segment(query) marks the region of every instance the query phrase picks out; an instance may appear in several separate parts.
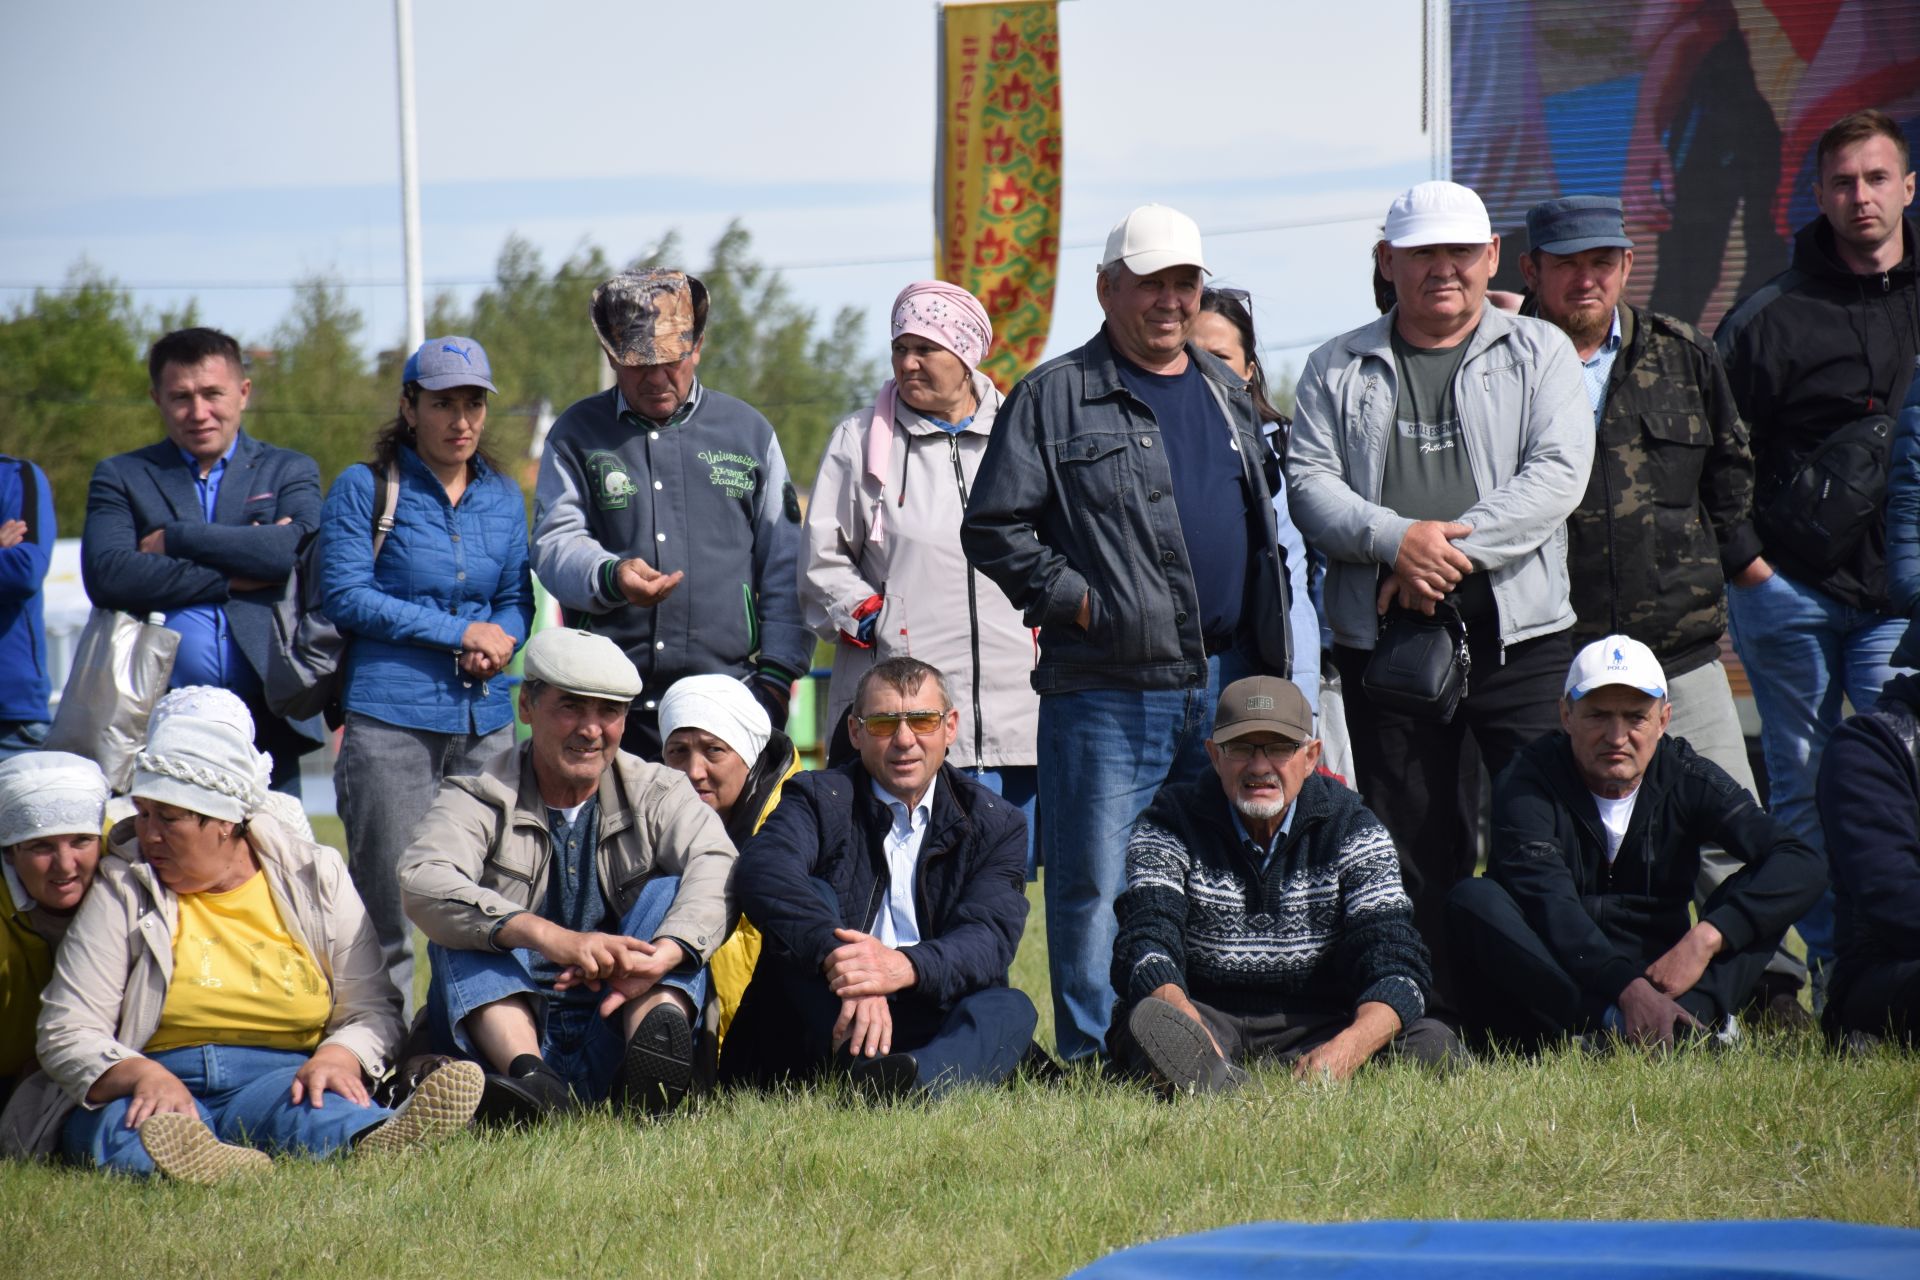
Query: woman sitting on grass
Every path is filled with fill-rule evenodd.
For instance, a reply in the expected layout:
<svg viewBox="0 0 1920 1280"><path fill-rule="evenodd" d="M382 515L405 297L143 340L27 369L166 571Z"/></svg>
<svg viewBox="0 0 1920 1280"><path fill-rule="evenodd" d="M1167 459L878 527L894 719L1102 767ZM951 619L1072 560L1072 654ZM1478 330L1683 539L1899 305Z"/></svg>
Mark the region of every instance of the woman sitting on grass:
<svg viewBox="0 0 1920 1280"><path fill-rule="evenodd" d="M254 728L243 703L224 690L196 686L167 694L156 709L131 789L138 816L113 828L97 882L68 930L43 999L37 1046L43 1068L65 1093L39 1117L43 1150L57 1145L71 1158L115 1171L209 1182L268 1165L268 1151L386 1153L426 1144L466 1125L479 1098L482 1073L471 1063L453 1063L430 1075L397 1113L372 1104L369 1091L402 1036L398 996L387 979L381 950L338 852L302 838L265 808L271 761L252 747Z"/></svg>
<svg viewBox="0 0 1920 1280"><path fill-rule="evenodd" d="M0 1102L9 1097L18 1082L37 1068L32 1046L41 993L51 976L54 952L92 883L100 855L100 833L110 786L96 763L81 757L59 752L31 752L0 762L0 951Z"/></svg>

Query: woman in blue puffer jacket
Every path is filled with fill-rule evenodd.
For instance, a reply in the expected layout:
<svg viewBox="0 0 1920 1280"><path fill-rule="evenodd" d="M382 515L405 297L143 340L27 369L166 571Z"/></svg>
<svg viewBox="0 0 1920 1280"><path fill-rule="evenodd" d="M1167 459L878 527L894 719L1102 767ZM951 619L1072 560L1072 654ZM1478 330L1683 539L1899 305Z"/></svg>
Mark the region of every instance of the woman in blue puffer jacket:
<svg viewBox="0 0 1920 1280"><path fill-rule="evenodd" d="M1916 358L1913 379L1896 427L1892 448L1885 508L1887 552L1887 593L1893 614L1915 620L1920 614L1920 358ZM1920 628L1911 625L1889 660L1894 667L1920 668Z"/></svg>
<svg viewBox="0 0 1920 1280"><path fill-rule="evenodd" d="M323 508L320 575L327 614L349 639L344 665L345 730L334 778L354 882L365 904L410 1017L413 1005L412 929L401 908L395 868L413 827L426 812L443 777L479 773L485 760L512 746L514 712L502 672L528 633L532 607L525 505L521 490L491 460L481 444L492 384L487 354L468 337L430 339L405 364L398 417L375 435L373 463L350 467L335 481ZM391 482L398 481L392 526L376 548L376 526Z"/></svg>

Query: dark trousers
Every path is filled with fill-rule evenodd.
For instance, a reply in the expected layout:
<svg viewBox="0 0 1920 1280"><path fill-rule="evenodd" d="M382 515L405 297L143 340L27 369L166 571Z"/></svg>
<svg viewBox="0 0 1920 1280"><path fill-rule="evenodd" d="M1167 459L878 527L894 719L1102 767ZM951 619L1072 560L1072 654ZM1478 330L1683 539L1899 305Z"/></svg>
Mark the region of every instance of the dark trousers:
<svg viewBox="0 0 1920 1280"><path fill-rule="evenodd" d="M1442 724L1379 708L1368 699L1362 683L1370 652L1338 646L1333 650L1345 693L1345 708L1360 794L1386 828L1398 849L1403 884L1412 902L1414 923L1432 954L1435 1006L1456 1008L1456 985L1445 926L1446 897L1455 884L1473 874L1477 857L1478 780L1463 777L1469 737L1490 775L1497 778L1516 752L1558 726L1557 706L1572 657L1570 634L1565 631L1508 646L1503 663L1497 637L1477 629L1470 635L1471 665L1467 693L1450 723Z"/></svg>
<svg viewBox="0 0 1920 1280"><path fill-rule="evenodd" d="M1920 959L1897 959L1856 967L1847 960L1840 961L1833 976L1834 997L1829 1000L1828 1030L1837 1036L1853 1031L1903 1040L1910 1045L1920 1044Z"/></svg>
<svg viewBox="0 0 1920 1280"><path fill-rule="evenodd" d="M1262 1060L1288 1064L1328 1042L1352 1024L1354 1012L1349 1008L1301 1002L1252 1015L1230 1013L1189 997L1229 1063L1241 1063ZM1466 1057L1455 1034L1441 1021L1424 1017L1403 1028L1375 1058L1401 1058L1430 1067ZM1149 1073L1149 1063L1128 1029L1130 1007L1117 1010L1110 1029L1110 1052L1125 1068L1140 1074Z"/></svg>
<svg viewBox="0 0 1920 1280"><path fill-rule="evenodd" d="M1521 908L1502 885L1482 876L1459 883L1450 895L1448 909L1464 995L1462 1006L1470 1021L1500 1039L1526 1045L1597 1030L1618 993L1588 993L1569 975L1525 919ZM1774 933L1755 940L1744 950L1722 954L1709 963L1699 982L1675 1001L1708 1030L1717 1030L1731 1014L1744 1005L1758 983L1781 936ZM1718 893L1707 904L1716 908Z"/></svg>

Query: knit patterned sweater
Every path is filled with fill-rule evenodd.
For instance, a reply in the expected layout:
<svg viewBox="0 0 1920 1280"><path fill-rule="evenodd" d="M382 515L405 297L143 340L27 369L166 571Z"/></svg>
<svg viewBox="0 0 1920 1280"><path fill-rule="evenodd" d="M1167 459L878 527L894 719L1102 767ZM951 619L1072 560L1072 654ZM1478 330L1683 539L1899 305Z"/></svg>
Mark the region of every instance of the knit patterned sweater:
<svg viewBox="0 0 1920 1280"><path fill-rule="evenodd" d="M1354 1008L1372 1000L1392 1006L1405 1027L1423 1015L1431 978L1427 949L1411 923L1411 903L1401 886L1397 853L1388 833L1355 793L1324 775L1309 775L1296 800L1291 827L1262 874L1256 855L1237 834L1219 777L1210 771L1197 782L1164 786L1132 830L1126 856L1126 887L1115 903L1118 928L1111 981L1123 1004L1134 1004L1169 982L1196 1000L1229 1013L1251 1014L1304 1005Z"/></svg>

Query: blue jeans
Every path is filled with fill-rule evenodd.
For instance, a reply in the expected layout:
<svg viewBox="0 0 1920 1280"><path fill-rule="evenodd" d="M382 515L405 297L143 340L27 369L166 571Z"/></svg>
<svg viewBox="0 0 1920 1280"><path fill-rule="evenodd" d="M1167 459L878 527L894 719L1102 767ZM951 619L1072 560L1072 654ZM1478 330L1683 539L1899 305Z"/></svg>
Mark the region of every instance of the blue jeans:
<svg viewBox="0 0 1920 1280"><path fill-rule="evenodd" d="M0 761L13 756L43 750L50 723L46 721L0 721Z"/></svg>
<svg viewBox="0 0 1920 1280"><path fill-rule="evenodd" d="M464 1025L468 1016L480 1007L513 997L525 997L532 1005L542 1056L584 1101L597 1101L606 1098L626 1045L619 1026L598 1014L598 995L587 1001L541 987L531 974L538 954L526 948L503 953L448 948L429 944L431 974L426 1013L433 1050L482 1061ZM679 886L679 877L661 876L647 881L616 932L650 941L670 909ZM694 974L669 973L659 985L685 992L697 1011L705 1005L709 978L704 966Z"/></svg>
<svg viewBox="0 0 1920 1280"><path fill-rule="evenodd" d="M1778 572L1754 588L1728 584L1730 622L1735 648L1749 675L1761 723L1771 813L1798 837L1824 852L1824 841L1815 802L1815 783L1825 743L1841 717L1842 694L1860 711L1871 709L1894 670L1889 660L1907 625L1904 619L1855 609ZM1830 888L1798 924L1810 967L1827 964L1834 956L1833 896Z"/></svg>
<svg viewBox="0 0 1920 1280"><path fill-rule="evenodd" d="M1101 1053L1115 997L1110 977L1117 926L1112 905L1123 887L1126 846L1134 822L1164 783L1192 781L1210 767L1203 744L1210 735L1220 688L1254 669L1238 652L1209 657L1206 686L1171 690L1102 689L1049 694L1040 698L1038 777L1045 873L1043 886L1057 1053L1068 1062Z"/></svg>
<svg viewBox="0 0 1920 1280"><path fill-rule="evenodd" d="M976 768L968 771L970 777L1020 809L1026 819L1028 843L1027 877L1030 882L1037 878L1038 859L1037 795L1038 789L1037 766L1006 766L995 768Z"/></svg>
<svg viewBox="0 0 1920 1280"><path fill-rule="evenodd" d="M151 1059L177 1076L192 1095L200 1117L222 1142L274 1151L298 1152L318 1159L348 1145L357 1135L385 1121L392 1113L384 1107L357 1104L329 1091L319 1107L291 1102L293 1077L311 1056L302 1051L221 1045L181 1047L151 1055ZM136 1132L125 1124L132 1098L121 1098L93 1110L77 1109L65 1123L61 1142L66 1156L119 1173L150 1176L155 1168Z"/></svg>

